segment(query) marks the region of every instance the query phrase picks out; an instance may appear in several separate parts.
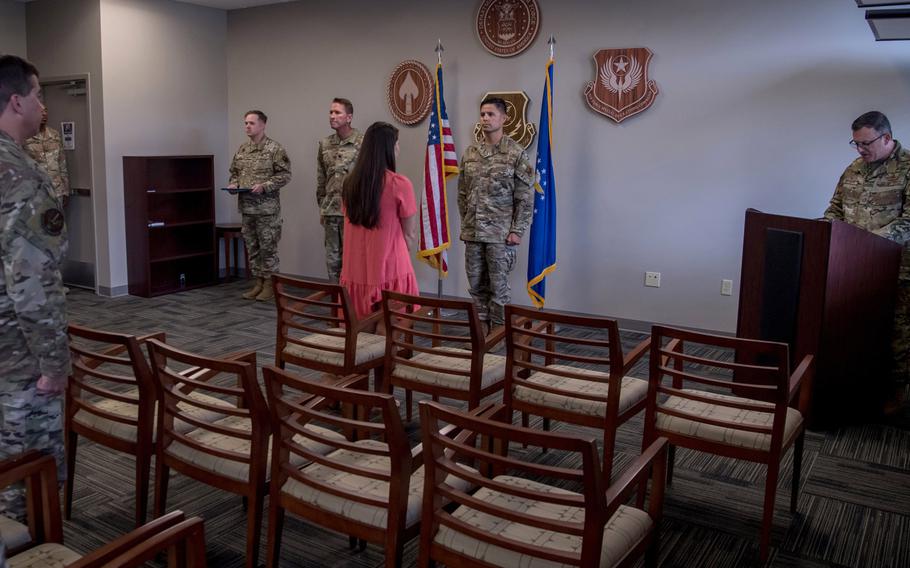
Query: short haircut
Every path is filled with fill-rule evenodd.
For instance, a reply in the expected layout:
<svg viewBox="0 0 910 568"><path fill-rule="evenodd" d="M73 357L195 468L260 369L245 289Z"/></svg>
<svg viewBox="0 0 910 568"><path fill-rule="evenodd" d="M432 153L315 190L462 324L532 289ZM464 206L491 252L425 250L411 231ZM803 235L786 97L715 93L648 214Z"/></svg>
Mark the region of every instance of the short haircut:
<svg viewBox="0 0 910 568"><path fill-rule="evenodd" d="M353 114L354 111L352 102L349 99L337 97L332 100L333 105L336 103L344 106L347 114Z"/></svg>
<svg viewBox="0 0 910 568"><path fill-rule="evenodd" d="M20 57L12 55L1 55L0 60L0 113L4 112L12 95L27 96L33 88L28 79L32 76L38 77L39 73L36 67L31 63Z"/></svg>
<svg viewBox="0 0 910 568"><path fill-rule="evenodd" d="M854 132L862 128L867 127L874 129L880 135L888 134L892 133L890 122L884 114L878 111L870 111L863 114L853 121L851 128Z"/></svg>
<svg viewBox="0 0 910 568"><path fill-rule="evenodd" d="M482 101L480 106L489 105L494 105L500 110L502 114L507 114L507 105L505 100L501 98L497 97L487 97Z"/></svg>
<svg viewBox="0 0 910 568"><path fill-rule="evenodd" d="M263 123L267 123L268 119L267 115L263 111L259 110L249 110L244 114L244 118L249 115L253 114L258 116L258 117Z"/></svg>

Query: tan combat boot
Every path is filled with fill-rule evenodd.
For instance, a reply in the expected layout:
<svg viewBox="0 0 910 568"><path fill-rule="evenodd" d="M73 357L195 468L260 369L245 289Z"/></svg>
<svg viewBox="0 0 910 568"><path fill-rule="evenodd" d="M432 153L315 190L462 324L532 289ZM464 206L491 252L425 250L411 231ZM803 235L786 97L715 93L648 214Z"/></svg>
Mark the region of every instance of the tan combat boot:
<svg viewBox="0 0 910 568"><path fill-rule="evenodd" d="M274 296L274 292L271 280L270 279L266 279L260 293L254 298L258 301L269 301L273 300Z"/></svg>
<svg viewBox="0 0 910 568"><path fill-rule="evenodd" d="M264 285L264 279L257 277L254 284L253 288L242 294L242 298L252 300L258 296L263 289Z"/></svg>

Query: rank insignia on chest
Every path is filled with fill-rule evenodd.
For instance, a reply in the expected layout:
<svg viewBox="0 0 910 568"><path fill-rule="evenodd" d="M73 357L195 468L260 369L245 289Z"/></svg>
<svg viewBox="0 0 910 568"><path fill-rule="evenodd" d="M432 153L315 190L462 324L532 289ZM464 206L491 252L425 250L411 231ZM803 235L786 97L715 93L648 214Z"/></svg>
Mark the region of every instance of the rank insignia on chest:
<svg viewBox="0 0 910 568"><path fill-rule="evenodd" d="M62 233L65 223L65 218L63 213L60 209L52 208L44 212L41 219L42 227L46 233L52 236L58 236Z"/></svg>

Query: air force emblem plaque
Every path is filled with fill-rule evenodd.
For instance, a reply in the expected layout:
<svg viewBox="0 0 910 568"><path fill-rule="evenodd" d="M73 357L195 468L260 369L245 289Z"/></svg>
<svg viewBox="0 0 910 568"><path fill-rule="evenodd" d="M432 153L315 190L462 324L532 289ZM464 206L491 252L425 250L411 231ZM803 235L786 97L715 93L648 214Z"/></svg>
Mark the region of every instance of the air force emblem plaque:
<svg viewBox="0 0 910 568"><path fill-rule="evenodd" d="M530 100L526 93L519 91L513 92L488 92L482 97L481 101L491 97L501 98L506 101L507 117L503 126L503 132L524 148L527 149L533 141L536 131L536 126L528 121L526 117L527 108ZM475 123L474 138L479 143L483 138L483 131L480 123Z"/></svg>
<svg viewBox="0 0 910 568"><path fill-rule="evenodd" d="M604 49L594 53L595 80L588 82L585 86L584 96L589 106L594 110L610 118L618 123L629 117L644 111L652 105L658 93L658 89L654 81L648 78L648 66L653 54L648 48L624 48L622 49Z"/></svg>

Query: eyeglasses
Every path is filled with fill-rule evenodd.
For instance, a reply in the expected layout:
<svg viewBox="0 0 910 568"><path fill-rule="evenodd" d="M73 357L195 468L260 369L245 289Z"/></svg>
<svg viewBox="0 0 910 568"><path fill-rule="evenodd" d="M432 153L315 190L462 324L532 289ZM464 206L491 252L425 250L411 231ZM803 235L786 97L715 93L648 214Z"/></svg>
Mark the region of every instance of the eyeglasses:
<svg viewBox="0 0 910 568"><path fill-rule="evenodd" d="M855 148L867 148L875 142L884 136L887 133L884 133L872 140L868 141L862 141L850 140L849 144Z"/></svg>

